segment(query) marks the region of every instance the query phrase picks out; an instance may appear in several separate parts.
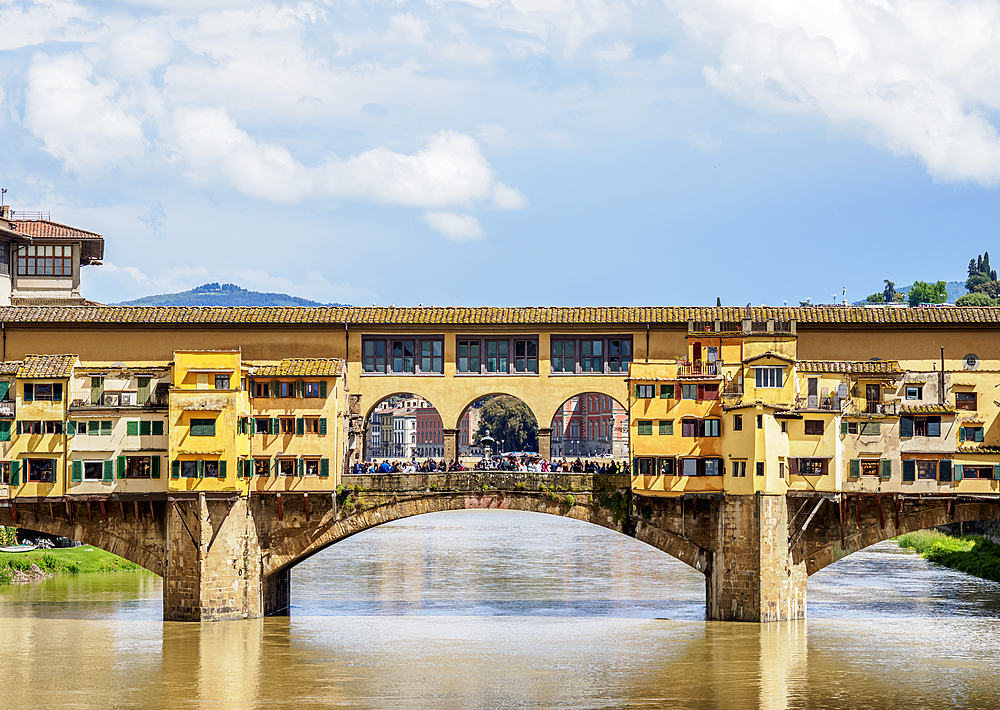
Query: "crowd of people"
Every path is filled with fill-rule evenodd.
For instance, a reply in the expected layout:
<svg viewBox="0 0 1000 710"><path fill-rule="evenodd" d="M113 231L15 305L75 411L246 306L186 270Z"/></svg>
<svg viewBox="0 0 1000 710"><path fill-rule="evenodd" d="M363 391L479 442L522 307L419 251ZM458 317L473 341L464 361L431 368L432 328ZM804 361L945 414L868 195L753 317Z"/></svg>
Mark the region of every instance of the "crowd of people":
<svg viewBox="0 0 1000 710"><path fill-rule="evenodd" d="M381 474L400 473L457 472L471 470L497 470L515 472L568 473L587 473L610 474L626 473L628 469L626 465L619 465L617 461L599 462L578 458L574 460L564 459L549 461L539 457L509 456L484 457L476 462L471 469L456 459L449 462L444 459L437 461L431 458L419 463L416 459L404 460L367 461L355 463L351 469L352 474Z"/></svg>

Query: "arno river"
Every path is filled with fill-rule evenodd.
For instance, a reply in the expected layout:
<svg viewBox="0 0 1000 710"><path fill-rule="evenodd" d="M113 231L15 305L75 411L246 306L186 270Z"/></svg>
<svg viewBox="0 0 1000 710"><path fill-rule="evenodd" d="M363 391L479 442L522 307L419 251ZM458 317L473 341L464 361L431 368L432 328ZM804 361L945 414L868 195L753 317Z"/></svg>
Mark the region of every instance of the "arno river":
<svg viewBox="0 0 1000 710"><path fill-rule="evenodd" d="M537 708L1000 708L1000 585L937 568L886 543L847 558L809 579L808 621L767 625L705 622L703 576L649 547L586 523L527 513L461 510L404 520L357 535L308 560L293 571L292 617L204 625L161 622L159 579L150 574L86 575L0 589L0 707L65 708Z"/></svg>

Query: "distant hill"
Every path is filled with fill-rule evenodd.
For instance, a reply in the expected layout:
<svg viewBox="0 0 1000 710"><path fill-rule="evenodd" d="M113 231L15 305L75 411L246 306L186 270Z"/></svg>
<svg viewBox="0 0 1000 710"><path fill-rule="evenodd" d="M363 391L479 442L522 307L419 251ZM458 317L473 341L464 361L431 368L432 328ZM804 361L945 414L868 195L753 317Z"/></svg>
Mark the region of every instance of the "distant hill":
<svg viewBox="0 0 1000 710"><path fill-rule="evenodd" d="M265 306L269 307L294 306L336 306L345 304L326 304L286 294L250 291L233 284L208 283L185 292L149 296L111 305L134 306L184 306L188 307L207 306Z"/></svg>

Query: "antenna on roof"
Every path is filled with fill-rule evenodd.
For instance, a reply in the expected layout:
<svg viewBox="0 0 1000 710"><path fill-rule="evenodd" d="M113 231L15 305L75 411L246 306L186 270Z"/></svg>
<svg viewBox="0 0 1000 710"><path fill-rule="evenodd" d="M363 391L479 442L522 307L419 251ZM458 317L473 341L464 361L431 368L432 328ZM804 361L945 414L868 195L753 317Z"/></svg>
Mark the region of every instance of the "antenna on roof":
<svg viewBox="0 0 1000 710"><path fill-rule="evenodd" d="M7 188L0 188L0 206L1 208L4 204L4 199L3 199L7 192Z"/></svg>

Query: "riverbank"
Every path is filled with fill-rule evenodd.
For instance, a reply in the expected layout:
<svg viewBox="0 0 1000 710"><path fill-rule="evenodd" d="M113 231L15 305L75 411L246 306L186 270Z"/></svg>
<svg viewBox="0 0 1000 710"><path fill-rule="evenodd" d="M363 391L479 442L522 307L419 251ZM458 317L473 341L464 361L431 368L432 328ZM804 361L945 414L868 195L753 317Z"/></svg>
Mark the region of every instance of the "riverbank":
<svg viewBox="0 0 1000 710"><path fill-rule="evenodd" d="M0 553L0 586L15 583L21 583L57 575L99 572L139 571L141 567L115 555L91 546L40 550L18 553Z"/></svg>
<svg viewBox="0 0 1000 710"><path fill-rule="evenodd" d="M929 561L988 580L1000 582L1000 546L978 535L949 535L933 528L902 535L895 540L901 547L913 550Z"/></svg>

